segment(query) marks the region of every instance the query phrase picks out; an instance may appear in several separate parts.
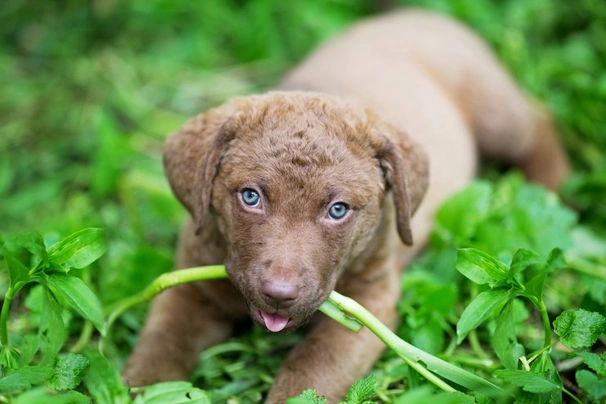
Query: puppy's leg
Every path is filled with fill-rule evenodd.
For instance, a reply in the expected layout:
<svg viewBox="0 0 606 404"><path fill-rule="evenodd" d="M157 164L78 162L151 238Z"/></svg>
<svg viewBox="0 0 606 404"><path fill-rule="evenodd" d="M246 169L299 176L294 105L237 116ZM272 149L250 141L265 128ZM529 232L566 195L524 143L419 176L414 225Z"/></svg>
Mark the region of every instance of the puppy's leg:
<svg viewBox="0 0 606 404"><path fill-rule="evenodd" d="M197 361L198 355L202 350L227 338L232 332L234 323L247 316L247 309L242 297L227 279L178 286L165 291L154 299L144 328L123 372L123 378L130 386L140 386L168 380L186 380ZM223 262L224 251L216 238L216 231L212 222L208 223L205 233L194 237L194 223L188 220L182 230L178 246L177 267L184 268Z"/></svg>
<svg viewBox="0 0 606 404"><path fill-rule="evenodd" d="M385 348L384 344L365 327L358 334L351 331L327 317L322 317L302 342L289 353L274 382L267 399L266 403L284 403L287 397L299 395L305 389L313 388L318 391L318 395L327 397L327 403L335 403L342 399L353 382L365 376ZM396 270L371 283L358 282L365 287L354 290L343 290L343 292L364 306L385 324L393 328L396 323L395 307L399 294L399 284Z"/></svg>
<svg viewBox="0 0 606 404"><path fill-rule="evenodd" d="M227 338L232 331L232 324L220 316L221 310L213 306L213 301L199 291L198 285L187 284L166 290L154 300L144 328L140 336L135 349L129 358L122 377L129 386L141 386L169 380L187 380L201 350Z"/></svg>

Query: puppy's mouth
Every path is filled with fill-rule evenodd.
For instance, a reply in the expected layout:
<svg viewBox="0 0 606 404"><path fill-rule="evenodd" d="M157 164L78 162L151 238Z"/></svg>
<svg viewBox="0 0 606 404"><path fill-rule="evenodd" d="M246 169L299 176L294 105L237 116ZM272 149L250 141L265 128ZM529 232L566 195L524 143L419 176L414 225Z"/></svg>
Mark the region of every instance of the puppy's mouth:
<svg viewBox="0 0 606 404"><path fill-rule="evenodd" d="M289 318L284 316L277 313L272 313L266 312L259 310L255 310L254 313L256 318L258 322L266 327L269 331L274 332L279 332L287 329L290 324L292 324L292 320Z"/></svg>

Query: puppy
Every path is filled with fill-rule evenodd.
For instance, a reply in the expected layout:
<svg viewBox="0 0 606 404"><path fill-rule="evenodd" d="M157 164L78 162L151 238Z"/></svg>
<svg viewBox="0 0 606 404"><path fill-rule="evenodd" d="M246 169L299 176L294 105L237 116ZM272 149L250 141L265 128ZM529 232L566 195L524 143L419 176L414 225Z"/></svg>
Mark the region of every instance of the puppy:
<svg viewBox="0 0 606 404"><path fill-rule="evenodd" d="M321 47L282 81L274 93L238 98L194 118L167 140L164 157L167 177L177 198L191 214L181 233L177 257L178 268L225 263L230 280L186 284L166 291L154 300L145 328L123 374L130 386L187 378L200 351L229 337L236 323L249 317L272 333L291 330L308 323L333 289L358 301L388 326L395 327L400 272L427 242L436 208L451 194L462 189L475 175L480 154L520 166L529 178L556 189L570 169L547 114L527 99L481 41L457 22L422 11L406 11L364 21ZM314 323L303 341L289 353L266 400L278 404L308 388L315 388L332 403L342 398L350 385L367 373L384 348L382 343L366 329L356 334L324 316Z"/></svg>

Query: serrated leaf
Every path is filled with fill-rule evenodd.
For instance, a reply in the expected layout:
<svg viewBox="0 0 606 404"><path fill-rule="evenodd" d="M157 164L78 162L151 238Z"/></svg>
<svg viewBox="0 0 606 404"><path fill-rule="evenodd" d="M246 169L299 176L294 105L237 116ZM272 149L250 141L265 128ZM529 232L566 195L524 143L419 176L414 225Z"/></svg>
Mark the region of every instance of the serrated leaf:
<svg viewBox="0 0 606 404"><path fill-rule="evenodd" d="M600 355L589 352L577 352L576 354L584 360L588 367L595 371L598 375L602 376L606 376L606 352L602 352Z"/></svg>
<svg viewBox="0 0 606 404"><path fill-rule="evenodd" d="M506 265L488 254L473 248L458 249L456 265L456 269L466 277L479 285L488 284L492 287L497 283L506 280L509 269Z"/></svg>
<svg viewBox="0 0 606 404"><path fill-rule="evenodd" d="M47 382L47 385L51 388L57 390L66 390L75 389L81 382L91 362L84 356L79 354L69 353L56 358L54 365L54 373Z"/></svg>
<svg viewBox="0 0 606 404"><path fill-rule="evenodd" d="M599 400L606 397L606 378L598 378L596 374L587 370L580 370L576 372L575 377L578 385L582 389L594 400Z"/></svg>
<svg viewBox="0 0 606 404"><path fill-rule="evenodd" d="M559 336L562 343L568 347L577 348L588 347L592 346L606 327L606 319L602 314L581 309L575 310L567 310L563 312L557 317L553 323L555 333Z"/></svg>
<svg viewBox="0 0 606 404"><path fill-rule="evenodd" d="M91 321L97 330L103 334L103 326L104 320L102 308L100 301L82 280L76 277L61 273L53 273L43 278L43 284L49 287L54 294L63 297L67 303L83 317Z"/></svg>
<svg viewBox="0 0 606 404"><path fill-rule="evenodd" d="M122 384L120 375L115 367L104 357L97 351L93 349L87 349L84 354L90 361L90 367L84 379L85 384L95 403L96 404L123 404L131 402L129 395L128 388Z"/></svg>
<svg viewBox="0 0 606 404"><path fill-rule="evenodd" d="M40 326L38 330L38 335L44 364L49 364L55 357L63 345L67 337L67 331L62 316L63 309L47 287L41 286L43 290L42 293L42 312L40 318Z"/></svg>
<svg viewBox="0 0 606 404"><path fill-rule="evenodd" d="M371 397L374 393L378 387L378 383L373 375L371 375L354 383L349 390L346 396L345 403L348 404L360 404Z"/></svg>
<svg viewBox="0 0 606 404"><path fill-rule="evenodd" d="M103 255L107 249L104 229L96 228L88 228L72 234L61 241L55 244L48 249L49 261L52 266L62 269L66 273L72 268L80 269L89 265Z"/></svg>
<svg viewBox="0 0 606 404"><path fill-rule="evenodd" d="M532 372L520 370L504 369L494 371L494 376L508 383L511 383L522 388L525 391L533 393L545 393L553 391L560 390L560 386L555 383L544 378Z"/></svg>
<svg viewBox="0 0 606 404"><path fill-rule="evenodd" d="M461 343L468 333L477 327L487 319L493 315L498 314L503 307L507 302L509 298L509 290L503 289L493 289L481 293L467 306L457 324L457 343Z"/></svg>
<svg viewBox="0 0 606 404"><path fill-rule="evenodd" d="M286 400L286 404L326 404L326 397L317 397L317 391L314 389L309 389L304 391L297 397L291 397Z"/></svg>
<svg viewBox="0 0 606 404"><path fill-rule="evenodd" d="M193 387L191 383L177 381L175 382L165 382L156 384L146 388L144 394L137 396L134 404L160 404L169 403L180 404L184 403L199 404L211 404L210 394L198 388Z"/></svg>
<svg viewBox="0 0 606 404"><path fill-rule="evenodd" d="M44 382L53 374L53 370L51 367L41 366L24 366L6 375L0 379L0 393L10 393L19 391Z"/></svg>

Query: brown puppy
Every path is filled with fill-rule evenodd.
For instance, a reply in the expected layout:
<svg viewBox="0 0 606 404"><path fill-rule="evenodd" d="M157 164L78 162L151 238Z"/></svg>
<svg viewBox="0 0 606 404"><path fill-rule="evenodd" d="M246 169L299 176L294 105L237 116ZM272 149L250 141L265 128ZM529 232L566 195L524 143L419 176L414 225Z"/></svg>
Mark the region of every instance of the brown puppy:
<svg viewBox="0 0 606 404"><path fill-rule="evenodd" d="M333 288L357 300L392 328L397 321L394 309L399 296L399 272L426 243L436 207L474 177L479 153L521 166L528 176L555 189L568 171L567 161L547 116L528 101L494 58L488 48L465 28L448 19L417 10L385 16L362 23L322 47L283 81L278 92L236 99L192 119L165 144L165 168L174 193L192 215L181 233L177 261L178 268L225 263L231 280L186 285L166 291L155 300L145 328L123 374L129 385L145 385L160 381L187 378L200 351L227 338L237 322L250 316L260 325L274 332L293 329L307 323ZM277 404L307 388L315 388L332 402L341 398L353 381L365 375L384 347L367 329L355 334L329 319L321 317L302 342L291 351L277 376L266 401Z"/></svg>

